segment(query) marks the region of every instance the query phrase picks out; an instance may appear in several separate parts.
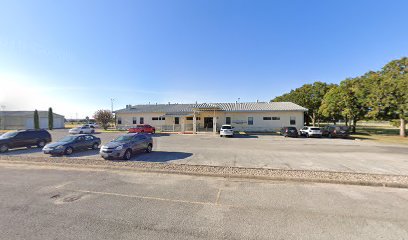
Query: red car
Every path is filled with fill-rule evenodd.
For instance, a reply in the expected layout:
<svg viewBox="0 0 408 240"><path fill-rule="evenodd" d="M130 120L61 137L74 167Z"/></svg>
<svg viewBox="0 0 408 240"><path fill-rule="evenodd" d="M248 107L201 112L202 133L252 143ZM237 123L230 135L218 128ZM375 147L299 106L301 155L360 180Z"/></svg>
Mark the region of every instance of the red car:
<svg viewBox="0 0 408 240"><path fill-rule="evenodd" d="M143 125L137 125L137 127L131 128L129 128L128 132L131 133L155 133L155 128L150 125L146 124L141 124Z"/></svg>

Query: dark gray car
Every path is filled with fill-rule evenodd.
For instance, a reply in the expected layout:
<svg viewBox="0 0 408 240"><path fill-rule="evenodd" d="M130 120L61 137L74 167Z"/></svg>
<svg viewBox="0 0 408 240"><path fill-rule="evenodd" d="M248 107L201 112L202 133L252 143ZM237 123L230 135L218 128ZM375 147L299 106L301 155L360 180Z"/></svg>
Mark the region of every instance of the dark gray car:
<svg viewBox="0 0 408 240"><path fill-rule="evenodd" d="M101 139L92 135L86 134L83 134L79 135L70 135L63 138L56 142L48 144L44 146L43 151L45 154L58 155L65 155L63 154L69 155L73 153L75 151L81 150L85 150L90 148L94 149L98 149L98 147L101 143Z"/></svg>
<svg viewBox="0 0 408 240"><path fill-rule="evenodd" d="M5 152L13 148L29 147L36 146L42 148L46 143L51 142L51 136L48 131L44 130L21 130L17 131L11 131L0 135L0 153Z"/></svg>
<svg viewBox="0 0 408 240"><path fill-rule="evenodd" d="M131 159L132 155L137 152L144 151L148 153L152 152L153 145L153 141L150 135L134 133L130 133L120 136L114 140L102 146L100 150L100 154L104 159L117 158L121 158L125 160Z"/></svg>

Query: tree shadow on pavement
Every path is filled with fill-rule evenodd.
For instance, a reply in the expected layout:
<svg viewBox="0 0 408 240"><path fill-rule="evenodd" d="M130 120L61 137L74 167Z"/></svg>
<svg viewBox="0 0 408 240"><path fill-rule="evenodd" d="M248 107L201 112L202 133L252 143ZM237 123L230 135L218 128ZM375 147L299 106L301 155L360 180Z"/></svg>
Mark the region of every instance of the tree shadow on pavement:
<svg viewBox="0 0 408 240"><path fill-rule="evenodd" d="M177 160L182 160L192 156L194 154L190 153L182 152L177 152L157 151L153 151L150 153L137 153L132 157L131 161L135 161L154 162L160 162L162 163Z"/></svg>
<svg viewBox="0 0 408 240"><path fill-rule="evenodd" d="M0 153L0 155L23 155L27 154L38 153L42 152L42 148L33 147L31 148L23 148L11 149L4 153Z"/></svg>

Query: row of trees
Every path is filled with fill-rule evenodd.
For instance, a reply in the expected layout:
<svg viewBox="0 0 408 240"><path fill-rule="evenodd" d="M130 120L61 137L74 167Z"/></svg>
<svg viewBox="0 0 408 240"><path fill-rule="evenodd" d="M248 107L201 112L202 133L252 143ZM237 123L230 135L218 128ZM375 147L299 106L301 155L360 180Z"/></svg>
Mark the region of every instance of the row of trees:
<svg viewBox="0 0 408 240"><path fill-rule="evenodd" d="M51 107L48 110L48 129L51 130L52 130L54 125L53 122L54 122L53 115L53 111ZM40 126L39 115L37 110L35 110L34 113L34 128L36 129L40 129Z"/></svg>
<svg viewBox="0 0 408 240"><path fill-rule="evenodd" d="M406 125L408 118L408 58L405 57L400 59L391 61L378 71L371 71L359 77L345 79L339 84L329 84L322 82L316 82L312 84L306 84L299 88L277 97L270 101L289 101L305 107L309 109L306 119L306 124L312 123L313 127L323 121L335 123L342 119L348 125L352 127L352 131L355 132L357 122L361 120L386 120L397 121L399 124L401 136L406 136Z"/></svg>

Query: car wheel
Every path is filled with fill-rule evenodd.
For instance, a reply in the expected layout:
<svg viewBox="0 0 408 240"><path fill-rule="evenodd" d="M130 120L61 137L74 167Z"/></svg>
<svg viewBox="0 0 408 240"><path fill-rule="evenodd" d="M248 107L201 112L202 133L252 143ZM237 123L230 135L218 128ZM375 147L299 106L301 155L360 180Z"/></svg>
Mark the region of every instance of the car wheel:
<svg viewBox="0 0 408 240"><path fill-rule="evenodd" d="M307 132L305 135L306 138L309 138L309 134Z"/></svg>
<svg viewBox="0 0 408 240"><path fill-rule="evenodd" d="M328 136L330 138L332 138L333 137L331 133L329 133Z"/></svg>
<svg viewBox="0 0 408 240"><path fill-rule="evenodd" d="M132 153L130 149L128 149L124 154L123 159L126 160L130 160L132 155Z"/></svg>
<svg viewBox="0 0 408 240"><path fill-rule="evenodd" d="M64 154L67 155L71 155L73 152L73 148L72 147L68 147L67 149L66 147Z"/></svg>
<svg viewBox="0 0 408 240"><path fill-rule="evenodd" d="M95 130L91 130L91 134L95 133Z"/></svg>
<svg viewBox="0 0 408 240"><path fill-rule="evenodd" d="M40 140L39 142L38 140L37 146L40 148L44 147L46 143L44 140Z"/></svg>
<svg viewBox="0 0 408 240"><path fill-rule="evenodd" d="M92 146L92 149L96 150L97 149L98 149L99 144L98 143L94 143Z"/></svg>
<svg viewBox="0 0 408 240"><path fill-rule="evenodd" d="M8 151L9 150L8 146L4 144L5 145L1 145L0 148L0 153L3 153Z"/></svg>
<svg viewBox="0 0 408 240"><path fill-rule="evenodd" d="M145 151L148 153L152 152L152 146L153 145L149 144L146 149Z"/></svg>
<svg viewBox="0 0 408 240"><path fill-rule="evenodd" d="M83 131L80 131L79 134L83 134Z"/></svg>

